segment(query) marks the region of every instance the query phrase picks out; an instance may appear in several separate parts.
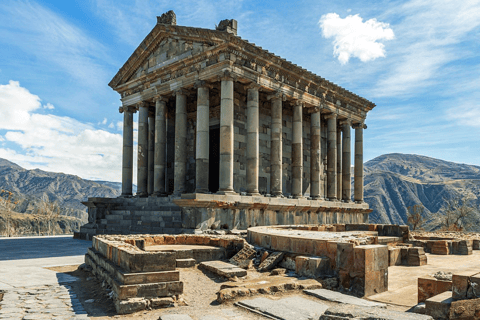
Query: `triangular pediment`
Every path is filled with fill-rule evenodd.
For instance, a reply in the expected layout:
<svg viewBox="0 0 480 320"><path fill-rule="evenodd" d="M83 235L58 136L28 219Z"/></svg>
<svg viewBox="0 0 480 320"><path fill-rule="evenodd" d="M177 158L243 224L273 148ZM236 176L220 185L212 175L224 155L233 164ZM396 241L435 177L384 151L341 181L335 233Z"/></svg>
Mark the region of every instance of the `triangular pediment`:
<svg viewBox="0 0 480 320"><path fill-rule="evenodd" d="M143 41L108 85L115 89L123 84L180 60L209 50L227 41L229 35L223 32L205 29L188 27L157 25Z"/></svg>

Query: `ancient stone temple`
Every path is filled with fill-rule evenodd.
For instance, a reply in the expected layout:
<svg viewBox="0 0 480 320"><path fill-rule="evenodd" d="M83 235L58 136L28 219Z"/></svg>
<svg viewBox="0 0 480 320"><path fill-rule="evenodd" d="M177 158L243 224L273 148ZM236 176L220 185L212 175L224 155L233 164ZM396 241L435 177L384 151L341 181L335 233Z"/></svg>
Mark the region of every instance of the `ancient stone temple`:
<svg viewBox="0 0 480 320"><path fill-rule="evenodd" d="M89 212L89 223L81 228L82 236L103 233L177 233L209 228L243 229L259 225L322 223L362 223L368 221L369 207L363 200L363 133L366 115L375 104L237 36L237 20L222 20L215 30L181 26L177 26L175 14L171 11L158 18L156 25L108 84L122 96L120 111L124 117L123 142L122 197L116 198L91 198L86 202ZM134 116L138 116L138 153L135 160L133 126ZM134 161L136 161L137 193L132 193Z"/></svg>

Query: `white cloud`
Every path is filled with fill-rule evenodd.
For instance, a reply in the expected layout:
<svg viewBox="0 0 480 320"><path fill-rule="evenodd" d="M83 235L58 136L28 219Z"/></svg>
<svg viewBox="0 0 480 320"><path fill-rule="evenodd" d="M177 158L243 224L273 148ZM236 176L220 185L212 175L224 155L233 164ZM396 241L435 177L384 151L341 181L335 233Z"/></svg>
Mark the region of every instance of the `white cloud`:
<svg viewBox="0 0 480 320"><path fill-rule="evenodd" d="M102 122L101 123L101 124L106 125L107 121L107 118L104 118Z"/></svg>
<svg viewBox="0 0 480 320"><path fill-rule="evenodd" d="M50 103L48 103L42 107L45 109L53 110L55 107Z"/></svg>
<svg viewBox="0 0 480 320"><path fill-rule="evenodd" d="M7 85L0 85L0 130L6 130L4 138L9 147L0 148L0 157L13 161L27 168L34 168L41 164L40 169L79 175L84 178L117 181L121 180L121 166L122 136L103 130L99 130L89 125L68 117L60 117L55 115L36 113L39 111L43 112L40 98L21 86L17 81L10 81Z"/></svg>
<svg viewBox="0 0 480 320"><path fill-rule="evenodd" d="M375 19L371 19L364 22L362 18L358 15L350 15L343 19L337 13L330 13L322 16L319 22L323 37L328 39L333 37L334 51L334 55L342 64L346 64L351 57L357 57L363 62L370 61L380 57L385 57L385 48L383 44L377 41L382 40L390 40L394 38L394 33L387 23L380 22Z"/></svg>
<svg viewBox="0 0 480 320"><path fill-rule="evenodd" d="M457 105L452 109L447 110L447 119L455 119L460 125L467 126L476 127L480 128L480 104L477 99L472 101L464 102L464 105Z"/></svg>
<svg viewBox="0 0 480 320"><path fill-rule="evenodd" d="M123 121L118 121L116 124L116 129L119 131L123 131Z"/></svg>

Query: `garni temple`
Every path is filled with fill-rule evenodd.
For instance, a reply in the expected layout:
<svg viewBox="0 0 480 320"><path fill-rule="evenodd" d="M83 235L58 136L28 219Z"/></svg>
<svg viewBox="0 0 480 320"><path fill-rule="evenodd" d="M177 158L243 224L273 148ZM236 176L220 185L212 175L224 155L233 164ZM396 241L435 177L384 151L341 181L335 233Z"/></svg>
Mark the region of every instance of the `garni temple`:
<svg viewBox="0 0 480 320"><path fill-rule="evenodd" d="M363 200L363 134L367 114L375 104L238 36L236 20L222 20L214 30L176 25L175 13L170 11L157 18L157 23L108 85L120 94L122 105L119 109L124 118L123 136L122 195L117 198L90 198L84 203L88 208L89 222L80 229L79 237L88 239L97 234L170 233L192 233L197 230L216 229L245 229L252 226L274 225L346 223L366 223L371 210ZM134 117L138 117L138 153L134 159ZM133 193L133 161L137 161L136 178L137 192Z"/></svg>

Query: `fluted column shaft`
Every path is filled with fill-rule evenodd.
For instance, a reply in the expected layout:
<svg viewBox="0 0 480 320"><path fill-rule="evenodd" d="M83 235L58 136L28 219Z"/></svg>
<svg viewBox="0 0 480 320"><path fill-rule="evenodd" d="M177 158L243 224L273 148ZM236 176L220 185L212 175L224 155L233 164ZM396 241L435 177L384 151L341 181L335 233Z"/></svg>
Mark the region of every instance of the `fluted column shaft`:
<svg viewBox="0 0 480 320"><path fill-rule="evenodd" d="M223 77L221 81L220 133L220 170L219 174L220 178L219 185L219 193L223 194L228 193L234 193L233 184L234 145L234 86L233 79L227 77Z"/></svg>
<svg viewBox="0 0 480 320"><path fill-rule="evenodd" d="M148 195L152 195L154 192L154 156L155 134L155 112L151 112L148 116L148 176L147 181L148 179L147 189Z"/></svg>
<svg viewBox="0 0 480 320"><path fill-rule="evenodd" d="M137 196L143 197L147 196L148 170L148 109L148 105L144 102L139 104L138 134L138 145L137 168Z"/></svg>
<svg viewBox="0 0 480 320"><path fill-rule="evenodd" d="M337 122L337 199L340 200L342 199L342 136L341 127L339 127Z"/></svg>
<svg viewBox="0 0 480 320"><path fill-rule="evenodd" d="M321 166L322 168L321 159L321 129L320 110L319 110L311 114L311 130L310 135L311 139L310 174L310 197L313 199L319 199L323 198L323 193L322 191L323 187L320 182Z"/></svg>
<svg viewBox="0 0 480 320"><path fill-rule="evenodd" d="M347 120L342 123L342 133L343 137L342 142L342 172L343 176L342 183L342 200L346 202L351 202L351 133L350 129L351 125L351 122Z"/></svg>
<svg viewBox="0 0 480 320"><path fill-rule="evenodd" d="M133 113L131 109L127 107L122 108L124 114L123 141L122 173L122 196L132 196L133 164Z"/></svg>
<svg viewBox="0 0 480 320"><path fill-rule="evenodd" d="M327 186L327 198L330 200L337 200L337 140L337 119L335 114L330 115L326 116L327 122Z"/></svg>
<svg viewBox="0 0 480 320"><path fill-rule="evenodd" d="M202 81L197 90L197 117L196 140L196 186L195 193L208 193L209 175L209 89Z"/></svg>
<svg viewBox="0 0 480 320"><path fill-rule="evenodd" d="M176 92L176 102L175 125L175 149L174 172L174 195L179 196L185 192L186 163L186 147L187 125L186 100L187 99L186 92L180 90Z"/></svg>
<svg viewBox="0 0 480 320"><path fill-rule="evenodd" d="M355 146L354 179L354 198L355 202L361 203L364 201L363 196L363 179L364 181L363 172L363 129L366 128L366 125L362 123L358 123L353 126L355 130Z"/></svg>
<svg viewBox="0 0 480 320"><path fill-rule="evenodd" d="M282 195L282 97L275 97L271 99L271 122L272 120L271 129L271 161L270 184L270 193L275 196L279 196Z"/></svg>
<svg viewBox="0 0 480 320"><path fill-rule="evenodd" d="M259 161L259 90L260 86L253 84L247 88L247 148L246 152L247 164L246 170L247 186L247 193L250 195L258 195L259 193L258 187Z"/></svg>
<svg viewBox="0 0 480 320"><path fill-rule="evenodd" d="M166 98L156 97L155 104L156 104L155 113L155 136L154 159L154 195L159 196L166 195L165 184L166 180L165 169L166 143Z"/></svg>
<svg viewBox="0 0 480 320"><path fill-rule="evenodd" d="M302 135L303 129L302 114L303 110L303 104L297 101L293 108L293 116L292 149L292 193L293 197L298 198L302 197L303 193L302 187L303 173L303 139Z"/></svg>

